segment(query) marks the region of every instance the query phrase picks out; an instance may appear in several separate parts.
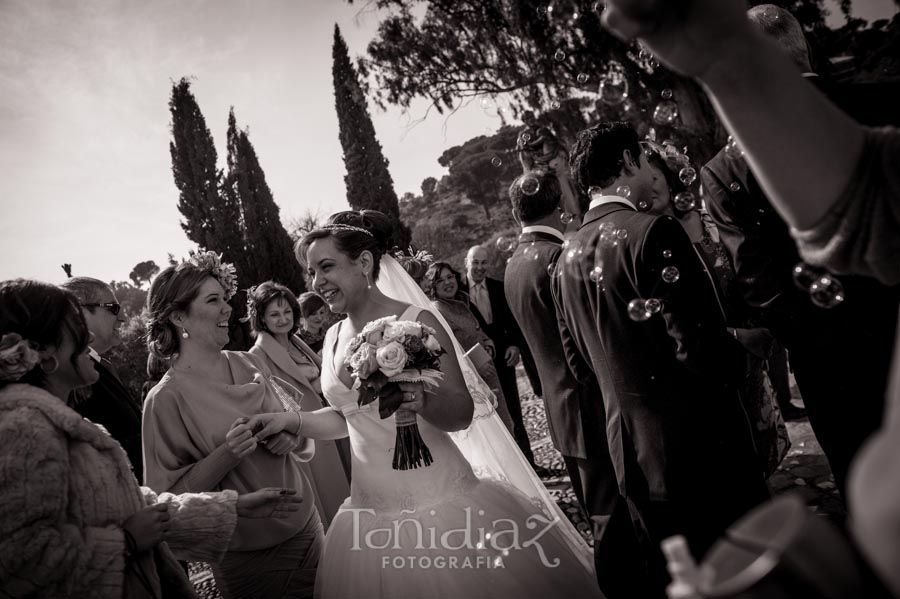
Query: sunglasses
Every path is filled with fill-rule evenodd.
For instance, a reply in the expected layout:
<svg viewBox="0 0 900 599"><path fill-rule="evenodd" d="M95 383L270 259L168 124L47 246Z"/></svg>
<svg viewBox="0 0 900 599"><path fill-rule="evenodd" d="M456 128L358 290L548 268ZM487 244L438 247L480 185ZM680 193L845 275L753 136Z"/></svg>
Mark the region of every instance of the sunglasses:
<svg viewBox="0 0 900 599"><path fill-rule="evenodd" d="M108 302L106 303L94 303L82 304L83 307L91 308L96 307L100 307L106 309L113 315L118 315L122 306L118 303L114 302Z"/></svg>

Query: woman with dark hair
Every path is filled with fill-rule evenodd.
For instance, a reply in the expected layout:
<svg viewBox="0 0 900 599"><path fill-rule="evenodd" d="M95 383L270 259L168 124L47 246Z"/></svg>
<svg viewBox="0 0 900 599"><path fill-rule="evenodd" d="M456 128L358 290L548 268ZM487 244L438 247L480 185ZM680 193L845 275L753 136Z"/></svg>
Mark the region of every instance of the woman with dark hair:
<svg viewBox="0 0 900 599"><path fill-rule="evenodd" d="M485 332L480 317L471 310L469 296L462 290L460 273L447 262L431 263L422 280L427 283L428 295L432 300L432 306L441 313L450 326L451 332L467 351L469 356L479 373L496 397L498 414L511 433L514 427L493 361L496 351L495 344Z"/></svg>
<svg viewBox="0 0 900 599"><path fill-rule="evenodd" d="M95 382L98 376L88 349L90 335L76 297L70 292L49 284L20 279L0 283L0 509L0 595L14 597L61 597L134 598L195 597L193 589L173 555L190 560L217 561L225 551L238 517L287 517L300 500L285 489L268 489L240 497L233 491L195 495L158 495L137 484L123 449L103 429L80 416L66 404L72 390Z"/></svg>
<svg viewBox="0 0 900 599"><path fill-rule="evenodd" d="M171 359L171 367L146 398L143 423L145 474L149 486L160 492L189 490L197 492L230 489L247 492L276 484L296 490L304 500L300 510L283 520L262 519L249 526L238 523L227 553L212 569L219 589L226 598L311 597L324 532L309 483L297 462L311 459L315 446L298 436L299 414L290 408L296 404L295 391L285 381L276 382L264 360L250 353L222 351L228 342L231 308L227 302L238 288L234 268L207 251L162 271L152 282L148 297L148 341L151 351ZM259 442L248 422L255 414L275 412L291 420L285 431Z"/></svg>
<svg viewBox="0 0 900 599"><path fill-rule="evenodd" d="M321 354L325 333L332 322L332 314L325 302L316 292L305 292L298 298L299 312L299 328L298 333L305 343L317 353Z"/></svg>
<svg viewBox="0 0 900 599"><path fill-rule="evenodd" d="M350 436L354 462L351 495L329 527L315 593L323 597L542 597L554 595L598 596L587 545L556 507L491 407L487 390L439 314L432 313L429 299L387 250L391 247L392 221L377 211L336 213L324 227L308 233L296 247L297 258L307 267L316 288L334 312L347 313L347 318L328 330L323 351L322 388L331 407L302 415L302 434L317 439ZM421 382L401 382L402 408L417 413L420 434L434 459L428 466L394 470L392 463L397 432L394 414L381 419L377 400L360 407L357 384L344 366L351 341L369 322L391 316L430 327L445 352L441 357L442 382L427 391ZM284 415L255 416L249 424L261 426L260 439L292 424ZM509 535L530 537L524 544L496 540ZM470 531L471 540L448 537L464 530ZM536 523L553 523L535 535Z"/></svg>
<svg viewBox="0 0 900 599"><path fill-rule="evenodd" d="M263 360L277 381L285 382L300 392L299 410L312 411L323 407L320 378L321 358L297 334L300 327L297 316L301 309L296 298L288 288L272 281L266 281L248 292L248 319L256 339L255 344L249 351ZM339 507L349 495L349 482L335 440L323 440L316 443L315 455L309 462L300 464L311 481L317 509L327 528Z"/></svg>

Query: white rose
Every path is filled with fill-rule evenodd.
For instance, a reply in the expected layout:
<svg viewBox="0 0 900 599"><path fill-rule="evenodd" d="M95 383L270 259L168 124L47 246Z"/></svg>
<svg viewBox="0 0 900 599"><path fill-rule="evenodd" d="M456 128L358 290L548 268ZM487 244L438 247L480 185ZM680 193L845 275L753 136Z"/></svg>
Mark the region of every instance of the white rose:
<svg viewBox="0 0 900 599"><path fill-rule="evenodd" d="M441 346L439 342L434 335L427 335L424 340L424 347L430 351L436 352L441 350Z"/></svg>
<svg viewBox="0 0 900 599"><path fill-rule="evenodd" d="M384 339L395 339L406 335L418 337L422 335L422 328L419 323L411 321L396 321L387 324L384 330Z"/></svg>
<svg viewBox="0 0 900 599"><path fill-rule="evenodd" d="M377 349L376 359L380 369L385 376L390 377L397 375L404 370L407 359L407 355L402 345L395 341Z"/></svg>

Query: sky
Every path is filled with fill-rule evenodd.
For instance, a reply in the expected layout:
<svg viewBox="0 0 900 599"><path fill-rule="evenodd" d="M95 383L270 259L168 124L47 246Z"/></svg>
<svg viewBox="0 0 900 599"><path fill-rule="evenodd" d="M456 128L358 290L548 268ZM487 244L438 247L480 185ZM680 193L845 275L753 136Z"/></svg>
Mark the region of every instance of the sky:
<svg viewBox="0 0 900 599"><path fill-rule="evenodd" d="M0 0L0 280L20 276L58 283L66 278L60 264L72 263L73 274L125 281L135 264L149 259L164 267L169 252L181 257L195 247L182 232L168 146L170 140L168 101L173 81L188 75L224 167L228 109L233 105L240 128L247 127L284 221L311 212L324 216L347 208L331 74L331 49L334 22L339 24L354 58L363 54L382 16L365 8L365 0L350 5L339 0ZM418 193L422 179L447 173L436 161L445 149L497 128L501 121L484 113L475 101L449 118L433 113L413 126L426 115L427 101L418 101L406 112L394 107L383 112L369 103L375 129L389 163L398 196L408 191ZM893 0L856 0L853 15L872 20L895 13Z"/></svg>

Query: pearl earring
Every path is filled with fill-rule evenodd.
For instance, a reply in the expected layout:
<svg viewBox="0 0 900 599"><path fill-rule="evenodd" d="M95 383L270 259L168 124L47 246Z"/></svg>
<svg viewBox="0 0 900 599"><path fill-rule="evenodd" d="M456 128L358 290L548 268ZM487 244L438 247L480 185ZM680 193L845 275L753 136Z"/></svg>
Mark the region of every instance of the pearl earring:
<svg viewBox="0 0 900 599"><path fill-rule="evenodd" d="M189 338L189 334L188 333L184 327L182 327L182 331L183 331L181 336L185 339Z"/></svg>
<svg viewBox="0 0 900 599"><path fill-rule="evenodd" d="M367 284L367 288L370 289L372 288L371 282L368 271L364 271L364 275L366 278Z"/></svg>

